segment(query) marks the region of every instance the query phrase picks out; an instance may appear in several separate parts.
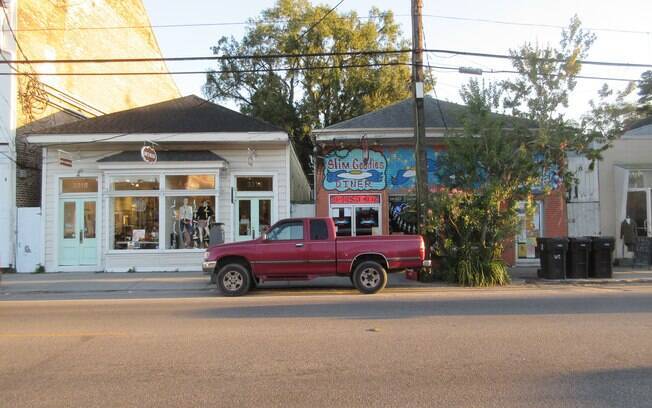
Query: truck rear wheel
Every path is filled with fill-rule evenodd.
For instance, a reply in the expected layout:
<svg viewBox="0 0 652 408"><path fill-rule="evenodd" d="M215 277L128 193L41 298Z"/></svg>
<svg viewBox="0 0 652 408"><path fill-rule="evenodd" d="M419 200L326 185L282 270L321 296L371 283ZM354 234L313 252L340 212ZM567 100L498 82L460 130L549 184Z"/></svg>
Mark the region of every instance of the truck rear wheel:
<svg viewBox="0 0 652 408"><path fill-rule="evenodd" d="M228 264L221 268L217 274L217 285L224 296L240 296L245 294L249 291L251 283L251 277L249 271L241 264L234 263L232 264Z"/></svg>
<svg viewBox="0 0 652 408"><path fill-rule="evenodd" d="M356 288L363 294L374 294L384 289L387 283L387 272L383 266L374 261L366 261L357 266L353 273L353 282Z"/></svg>

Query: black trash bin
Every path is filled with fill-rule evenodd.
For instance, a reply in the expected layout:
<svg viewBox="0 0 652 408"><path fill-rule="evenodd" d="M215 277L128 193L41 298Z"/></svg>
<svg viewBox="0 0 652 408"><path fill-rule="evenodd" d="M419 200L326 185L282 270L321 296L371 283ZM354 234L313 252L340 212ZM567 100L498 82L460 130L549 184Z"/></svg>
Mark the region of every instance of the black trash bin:
<svg viewBox="0 0 652 408"><path fill-rule="evenodd" d="M612 259L612 254L615 248L615 237L592 237L592 249L590 259L590 264L589 277L594 278L612 278L613 274Z"/></svg>
<svg viewBox="0 0 652 408"><path fill-rule="evenodd" d="M567 257L567 264L566 277L570 279L585 279L589 277L590 259L592 244L592 240L586 237L580 238L571 237L573 238L569 238L569 247Z"/></svg>
<svg viewBox="0 0 652 408"><path fill-rule="evenodd" d="M210 225L209 232L209 245L211 246L224 243L225 239L224 234L224 223L215 223Z"/></svg>
<svg viewBox="0 0 652 408"><path fill-rule="evenodd" d="M565 279L566 275L566 259L568 247L568 238L537 238L537 246L540 258L541 268L538 274L539 277L545 279Z"/></svg>

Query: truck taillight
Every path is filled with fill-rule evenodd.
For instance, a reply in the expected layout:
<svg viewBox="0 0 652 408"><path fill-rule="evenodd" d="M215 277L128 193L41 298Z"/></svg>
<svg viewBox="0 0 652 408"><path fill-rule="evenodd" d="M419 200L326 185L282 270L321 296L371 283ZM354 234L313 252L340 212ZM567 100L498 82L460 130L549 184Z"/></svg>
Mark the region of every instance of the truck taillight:
<svg viewBox="0 0 652 408"><path fill-rule="evenodd" d="M425 258L425 243L423 237L420 236L420 240L419 255L421 260L424 260Z"/></svg>

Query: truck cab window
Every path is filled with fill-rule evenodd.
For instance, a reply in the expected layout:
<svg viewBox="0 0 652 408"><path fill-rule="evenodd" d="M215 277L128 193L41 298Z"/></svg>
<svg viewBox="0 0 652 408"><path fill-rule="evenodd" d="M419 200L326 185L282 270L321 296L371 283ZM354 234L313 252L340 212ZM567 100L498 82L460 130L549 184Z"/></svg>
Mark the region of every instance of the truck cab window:
<svg viewBox="0 0 652 408"><path fill-rule="evenodd" d="M311 240L328 240L328 233L327 226L325 220L310 220L310 230Z"/></svg>
<svg viewBox="0 0 652 408"><path fill-rule="evenodd" d="M289 222L278 225L268 232L267 236L267 240L279 241L280 240L301 240L304 238L303 223L302 221L298 221L294 222Z"/></svg>

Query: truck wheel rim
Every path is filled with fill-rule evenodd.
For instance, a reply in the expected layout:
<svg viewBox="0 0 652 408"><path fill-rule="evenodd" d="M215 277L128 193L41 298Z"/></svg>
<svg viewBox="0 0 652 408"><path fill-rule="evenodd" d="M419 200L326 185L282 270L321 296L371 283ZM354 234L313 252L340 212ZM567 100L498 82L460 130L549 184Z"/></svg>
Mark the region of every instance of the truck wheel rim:
<svg viewBox="0 0 652 408"><path fill-rule="evenodd" d="M230 291L236 291L242 287L243 283L243 277L241 273L234 271L230 271L225 274L223 280L223 284L226 289Z"/></svg>
<svg viewBox="0 0 652 408"><path fill-rule="evenodd" d="M360 276L360 280L363 286L367 288L373 288L379 285L380 279L380 273L376 270L372 268L366 268L361 272Z"/></svg>

